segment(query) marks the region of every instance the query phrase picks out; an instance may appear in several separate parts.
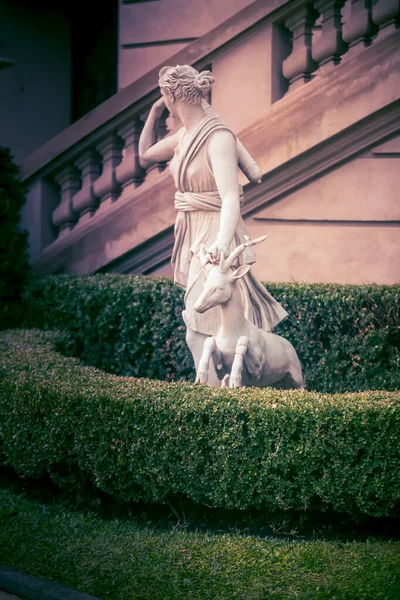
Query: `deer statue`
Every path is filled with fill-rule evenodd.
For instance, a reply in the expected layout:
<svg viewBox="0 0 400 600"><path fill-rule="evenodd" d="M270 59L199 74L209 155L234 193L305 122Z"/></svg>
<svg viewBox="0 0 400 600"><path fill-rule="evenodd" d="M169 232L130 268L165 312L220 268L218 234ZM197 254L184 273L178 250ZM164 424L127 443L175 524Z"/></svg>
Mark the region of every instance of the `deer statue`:
<svg viewBox="0 0 400 600"><path fill-rule="evenodd" d="M215 306L220 306L221 326L216 336L207 338L204 343L203 350L196 376L196 383L207 384L209 365L212 357L218 377L222 381L221 387L235 387L249 386L264 387L271 386L283 389L304 388L301 365L295 350L288 340L276 334L258 328L246 318L240 290L236 284L250 270L250 265L244 264L235 269L231 267L245 248L260 243L268 237L264 236L251 241L247 236L245 242L239 246L226 258L222 253L218 264L209 263L204 248L200 250L199 256L207 272L207 277L201 294L194 306L195 310L202 313Z"/></svg>

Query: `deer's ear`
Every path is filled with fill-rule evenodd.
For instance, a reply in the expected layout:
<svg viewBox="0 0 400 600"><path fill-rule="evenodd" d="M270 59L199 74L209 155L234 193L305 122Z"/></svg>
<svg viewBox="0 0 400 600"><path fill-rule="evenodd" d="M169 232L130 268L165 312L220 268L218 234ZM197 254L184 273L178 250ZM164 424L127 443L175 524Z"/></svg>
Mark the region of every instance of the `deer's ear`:
<svg viewBox="0 0 400 600"><path fill-rule="evenodd" d="M250 265L244 264L239 267L236 270L232 272L231 279L233 281L237 280L241 278L245 275L247 274L251 267Z"/></svg>

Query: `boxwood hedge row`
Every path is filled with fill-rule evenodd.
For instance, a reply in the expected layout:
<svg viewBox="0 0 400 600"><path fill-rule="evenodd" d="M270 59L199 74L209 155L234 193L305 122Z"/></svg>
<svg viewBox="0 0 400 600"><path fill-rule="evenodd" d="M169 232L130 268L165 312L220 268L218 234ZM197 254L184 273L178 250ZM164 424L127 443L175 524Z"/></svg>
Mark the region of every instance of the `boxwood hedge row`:
<svg viewBox="0 0 400 600"><path fill-rule="evenodd" d="M237 390L211 388L182 382L174 383L117 376L83 365L78 359L63 356L54 349L56 333L15 330L1 333L0 402L0 437L2 462L11 466L24 476L39 476L46 472L56 481L71 484L74 473L80 472L102 490L123 499L165 502L176 494L182 494L196 502L226 508L302 509L318 506L352 514L386 515L395 513L400 493L400 405L398 393L381 391L327 395L303 391L283 391L253 388Z"/></svg>
<svg viewBox="0 0 400 600"><path fill-rule="evenodd" d="M64 350L67 354L78 356L87 363L116 374L171 380L194 380L192 361L184 340L185 331L181 315L183 304L183 292L168 279L117 275L96 275L92 276L53 276L35 280L25 296L24 323L26 327L64 328ZM330 393L374 389L396 390L400 388L400 285L386 286L373 285L355 286L292 283L294 284L268 284L268 288L290 313L288 317L275 331L289 338L298 352L303 367L307 389Z"/></svg>

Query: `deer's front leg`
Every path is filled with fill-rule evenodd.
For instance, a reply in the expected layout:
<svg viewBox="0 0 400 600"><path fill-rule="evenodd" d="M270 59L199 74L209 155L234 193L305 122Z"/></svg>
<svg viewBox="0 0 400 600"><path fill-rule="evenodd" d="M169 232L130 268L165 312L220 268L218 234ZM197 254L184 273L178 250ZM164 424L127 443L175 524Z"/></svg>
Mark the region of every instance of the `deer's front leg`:
<svg viewBox="0 0 400 600"><path fill-rule="evenodd" d="M243 365L244 357L247 351L249 341L246 336L241 336L238 340L236 345L234 361L232 366L230 378L229 385L232 388L242 387L243 384L242 379Z"/></svg>
<svg viewBox="0 0 400 600"><path fill-rule="evenodd" d="M215 337L210 337L205 340L201 357L199 362L199 366L197 371L195 383L207 384L208 380L208 376L209 364L211 356L216 346Z"/></svg>

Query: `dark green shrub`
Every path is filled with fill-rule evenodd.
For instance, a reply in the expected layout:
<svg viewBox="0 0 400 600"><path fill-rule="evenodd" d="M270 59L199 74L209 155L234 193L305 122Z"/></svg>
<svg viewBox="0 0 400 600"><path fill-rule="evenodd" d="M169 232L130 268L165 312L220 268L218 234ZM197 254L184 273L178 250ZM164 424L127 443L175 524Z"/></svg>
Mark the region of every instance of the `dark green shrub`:
<svg viewBox="0 0 400 600"><path fill-rule="evenodd" d="M39 476L47 471L55 481L71 482L73 473L79 470L100 489L123 499L163 502L175 494L182 494L196 502L226 508L305 509L311 506L328 507L351 514L388 515L400 499L400 394L392 392L364 392L331 396L303 391L279 391L268 388L232 390L115 376L80 364L77 359L64 357L54 351L55 333L14 331L1 334L2 356L0 371L0 437L4 462L24 476Z"/></svg>
<svg viewBox="0 0 400 600"><path fill-rule="evenodd" d="M63 328L66 333L62 342L63 353L78 356L86 362L112 373L169 380L174 379L194 378L191 356L184 341L185 331L182 316L182 291L166 279L157 279L140 276L98 275L81 277L59 275L35 280L25 296L25 325L42 329Z"/></svg>
<svg viewBox="0 0 400 600"><path fill-rule="evenodd" d="M18 168L13 161L9 149L0 146L0 329L15 326L20 315L20 304L21 294L29 279L30 271L27 252L27 234L19 229L20 212L25 200L24 188L19 179Z"/></svg>
<svg viewBox="0 0 400 600"><path fill-rule="evenodd" d="M64 351L112 373L169 380L194 379L192 360L184 340L185 332L181 315L183 307L183 292L168 279L115 275L84 276L53 276L37 280L30 288L25 297L26 313L25 326L45 328L65 328ZM400 389L400 286L349 286L333 284L295 284L268 284L268 288L289 312L289 317L275 330L290 339L297 351L303 366L307 388L329 393L373 389Z"/></svg>
<svg viewBox="0 0 400 600"><path fill-rule="evenodd" d="M289 338L295 347L303 364L308 388L332 393L339 392L378 389L395 390L400 388L400 285L367 285L357 286L330 284L271 284L267 287L279 297L289 313L289 318L279 325L277 332Z"/></svg>

